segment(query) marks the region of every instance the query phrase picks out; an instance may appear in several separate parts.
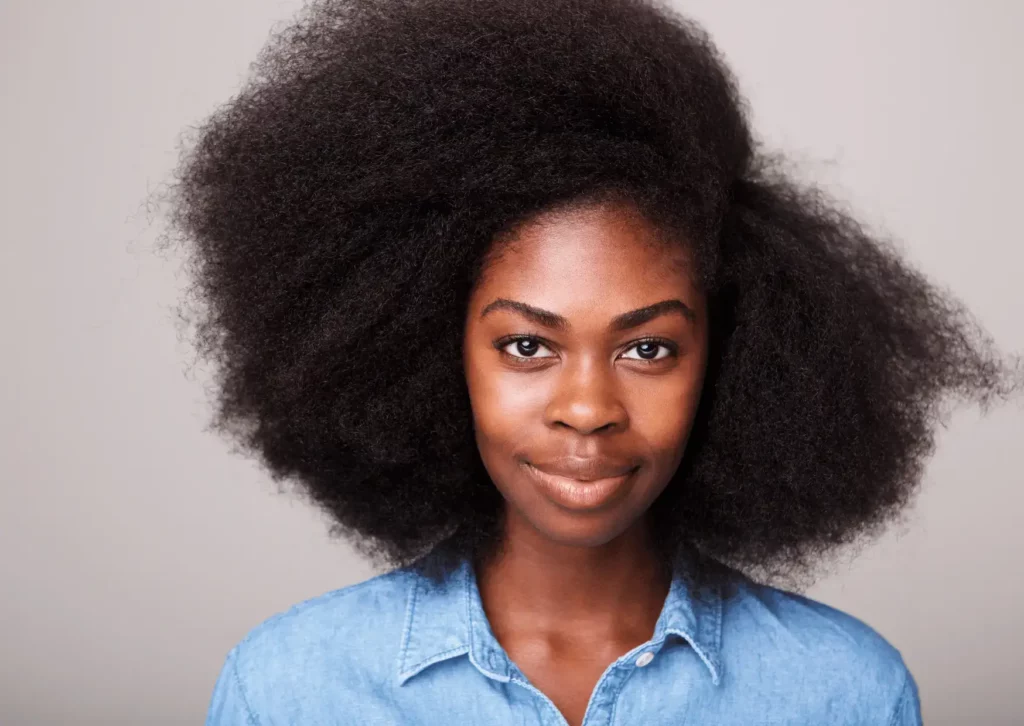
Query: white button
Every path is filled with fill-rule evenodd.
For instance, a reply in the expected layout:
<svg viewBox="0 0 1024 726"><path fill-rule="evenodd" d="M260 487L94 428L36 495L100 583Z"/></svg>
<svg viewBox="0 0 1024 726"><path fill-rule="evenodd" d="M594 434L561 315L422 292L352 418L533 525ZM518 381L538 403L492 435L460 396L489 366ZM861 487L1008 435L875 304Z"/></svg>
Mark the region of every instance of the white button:
<svg viewBox="0 0 1024 726"><path fill-rule="evenodd" d="M645 652L636 660L636 665L640 667L644 667L653 661L654 655L650 652Z"/></svg>

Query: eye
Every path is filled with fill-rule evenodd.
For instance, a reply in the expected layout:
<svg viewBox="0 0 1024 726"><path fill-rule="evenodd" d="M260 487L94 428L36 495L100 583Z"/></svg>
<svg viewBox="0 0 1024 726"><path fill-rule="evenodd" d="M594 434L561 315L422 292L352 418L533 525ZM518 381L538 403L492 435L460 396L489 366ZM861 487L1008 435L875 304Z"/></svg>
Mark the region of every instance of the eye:
<svg viewBox="0 0 1024 726"><path fill-rule="evenodd" d="M630 348L627 352L636 351L640 356L634 359L650 362L675 355L675 350L669 344L653 340L645 340L637 343ZM659 349L666 354L660 356ZM631 358L631 356L625 355L623 357Z"/></svg>
<svg viewBox="0 0 1024 726"><path fill-rule="evenodd" d="M536 338L523 336L510 340L501 344L499 348L505 354L515 358L521 358L532 359L554 357L553 355L538 355L539 351L546 350L551 351L538 341Z"/></svg>

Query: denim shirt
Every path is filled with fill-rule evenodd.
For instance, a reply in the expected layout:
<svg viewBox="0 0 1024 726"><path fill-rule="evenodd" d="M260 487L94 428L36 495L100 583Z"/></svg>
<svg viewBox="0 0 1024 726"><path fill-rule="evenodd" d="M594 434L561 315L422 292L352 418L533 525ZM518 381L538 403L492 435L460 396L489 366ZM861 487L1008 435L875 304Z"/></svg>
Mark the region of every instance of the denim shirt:
<svg viewBox="0 0 1024 726"><path fill-rule="evenodd" d="M467 561L440 587L405 567L300 603L257 626L228 654L210 702L206 726L455 725L472 724L565 726L567 722L550 699L530 682L497 642L485 615L472 565ZM651 638L610 663L591 693L583 726L713 724L717 726L756 726L774 724L905 726L922 724L917 686L897 650L868 625L847 614L797 594L746 581L733 597L690 598L681 579L674 579Z"/></svg>

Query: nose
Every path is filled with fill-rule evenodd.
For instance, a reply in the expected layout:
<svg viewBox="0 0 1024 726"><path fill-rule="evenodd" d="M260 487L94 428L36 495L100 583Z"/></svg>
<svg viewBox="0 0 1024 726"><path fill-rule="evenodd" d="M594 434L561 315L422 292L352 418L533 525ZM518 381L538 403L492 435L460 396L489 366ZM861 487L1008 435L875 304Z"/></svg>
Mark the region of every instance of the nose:
<svg viewBox="0 0 1024 726"><path fill-rule="evenodd" d="M614 373L599 363L581 362L577 365L563 367L556 391L545 412L547 426L558 427L563 426L571 428L582 434L596 433L605 430L619 430L625 427L628 420L628 414L618 394Z"/></svg>

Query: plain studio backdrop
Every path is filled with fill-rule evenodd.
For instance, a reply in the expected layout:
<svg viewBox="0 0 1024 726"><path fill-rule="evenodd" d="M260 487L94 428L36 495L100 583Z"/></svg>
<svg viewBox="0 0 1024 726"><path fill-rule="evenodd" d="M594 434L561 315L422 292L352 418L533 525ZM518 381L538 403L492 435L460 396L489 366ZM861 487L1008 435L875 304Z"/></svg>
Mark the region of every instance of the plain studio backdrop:
<svg viewBox="0 0 1024 726"><path fill-rule="evenodd" d="M299 601L375 574L345 543L329 539L324 518L277 490L256 464L231 454L228 443L204 431L209 413L202 369L187 374L193 351L177 335L173 307L185 283L176 264L153 252L157 228L143 202L176 164L178 135L233 95L270 32L299 8L299 0L1 0L0 5L0 289L3 329L0 395L0 723L201 724L217 673L229 648L261 620ZM803 175L849 201L873 227L900 239L913 262L965 301L1005 351L1024 351L1024 294L1020 293L1024 103L1021 82L1024 3L1014 0L689 0L678 7L706 25L737 74L763 140L794 157ZM1024 410L1013 402L981 417L975 408L960 408L940 432L920 496L902 524L852 558L841 559L808 593L867 621L900 649L919 684L927 724L1022 724L1020 655L1024 650L1024 580L1021 576Z"/></svg>

